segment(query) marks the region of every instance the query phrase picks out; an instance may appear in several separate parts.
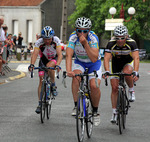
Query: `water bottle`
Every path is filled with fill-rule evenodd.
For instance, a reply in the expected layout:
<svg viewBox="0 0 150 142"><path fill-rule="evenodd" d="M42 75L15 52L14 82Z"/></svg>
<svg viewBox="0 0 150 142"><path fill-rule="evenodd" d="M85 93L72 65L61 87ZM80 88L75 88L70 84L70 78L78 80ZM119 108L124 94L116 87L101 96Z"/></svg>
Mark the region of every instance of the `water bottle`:
<svg viewBox="0 0 150 142"><path fill-rule="evenodd" d="M47 84L46 94L47 98L49 97L50 93L50 84Z"/></svg>

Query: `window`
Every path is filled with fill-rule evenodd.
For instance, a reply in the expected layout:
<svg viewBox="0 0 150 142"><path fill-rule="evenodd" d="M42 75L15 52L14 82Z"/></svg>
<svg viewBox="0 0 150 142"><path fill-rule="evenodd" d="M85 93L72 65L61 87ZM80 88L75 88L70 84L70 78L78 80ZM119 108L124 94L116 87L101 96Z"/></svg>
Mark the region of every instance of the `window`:
<svg viewBox="0 0 150 142"><path fill-rule="evenodd" d="M29 42L33 42L33 21L31 20L27 20L27 40L28 44Z"/></svg>
<svg viewBox="0 0 150 142"><path fill-rule="evenodd" d="M13 20L12 23L12 27L13 25L12 29L12 33L17 35L18 37L18 20Z"/></svg>

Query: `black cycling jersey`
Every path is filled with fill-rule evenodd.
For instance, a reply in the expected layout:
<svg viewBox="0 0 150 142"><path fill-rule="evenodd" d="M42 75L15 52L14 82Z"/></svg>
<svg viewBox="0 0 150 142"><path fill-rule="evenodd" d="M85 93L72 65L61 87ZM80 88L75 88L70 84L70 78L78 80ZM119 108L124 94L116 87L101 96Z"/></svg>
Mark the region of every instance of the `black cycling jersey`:
<svg viewBox="0 0 150 142"><path fill-rule="evenodd" d="M133 39L129 38L126 41L126 42L123 47L119 47L116 43L116 40L111 40L109 41L105 50L105 52L111 53L112 55L112 71L113 73L120 72L127 63L131 63L133 60L132 55L131 57L131 52L138 51L138 48L136 43Z"/></svg>

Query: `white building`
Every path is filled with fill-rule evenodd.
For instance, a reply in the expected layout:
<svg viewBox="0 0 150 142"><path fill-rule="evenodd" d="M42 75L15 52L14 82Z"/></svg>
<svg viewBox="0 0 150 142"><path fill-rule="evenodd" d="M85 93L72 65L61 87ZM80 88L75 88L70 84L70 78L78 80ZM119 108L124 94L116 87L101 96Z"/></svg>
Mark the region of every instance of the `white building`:
<svg viewBox="0 0 150 142"><path fill-rule="evenodd" d="M18 33L21 32L24 39L23 38L23 43L29 44L27 43L31 42L35 42L36 40L36 35L37 33L41 33L41 29L44 23L42 23L42 18L44 18L44 13L41 8L41 4L46 1L44 0L0 0L0 16L3 16L4 18L4 25L5 23L8 27L8 33L16 34L18 37Z"/></svg>

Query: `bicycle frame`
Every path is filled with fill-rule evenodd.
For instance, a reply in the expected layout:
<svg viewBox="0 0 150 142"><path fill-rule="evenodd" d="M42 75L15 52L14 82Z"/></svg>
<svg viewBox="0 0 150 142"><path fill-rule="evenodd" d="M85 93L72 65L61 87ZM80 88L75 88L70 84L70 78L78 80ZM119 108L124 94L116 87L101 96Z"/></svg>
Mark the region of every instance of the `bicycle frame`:
<svg viewBox="0 0 150 142"><path fill-rule="evenodd" d="M52 95L52 87L50 79L48 74L48 70L50 69L54 70L57 68L49 67L34 67L34 69L40 69L44 71L44 76L42 80L42 84L40 96L40 100L41 104L40 106L41 112L40 111L41 116L40 114L41 118L41 123L44 123L45 113L46 110L47 114L47 119L49 119L49 117L51 110L52 100L56 98ZM33 70L31 73L31 79L33 76ZM49 91L47 88L49 84L50 86ZM59 76L56 77L59 78ZM59 65L58 67L60 68ZM49 100L48 98L49 95ZM58 73L57 75L59 75Z"/></svg>
<svg viewBox="0 0 150 142"><path fill-rule="evenodd" d="M97 87L98 87L97 78L98 76L95 70L94 73L95 74L88 74L88 69L86 69L84 73L76 74L75 73L75 77L80 77L78 96L77 106L76 117L76 121L77 133L78 141L81 142L84 140L84 136L85 124L86 126L86 130L88 138L90 138L92 134L93 125L93 107L90 94L89 83L89 76L95 76L95 82ZM63 72L63 79L64 87L66 87L65 79L66 77L66 72ZM89 100L89 103L86 102L86 100ZM91 107L92 109L88 109Z"/></svg>
<svg viewBox="0 0 150 142"><path fill-rule="evenodd" d="M119 130L121 135L122 133L122 126L125 130L125 126L126 116L128 114L128 110L130 106L130 103L127 96L126 89L126 85L124 79L125 76L130 76L133 74L128 74L120 72L119 73L109 74L108 75L108 76L112 76L116 75L119 76L118 92L117 106L116 107L118 114L117 125L119 125ZM105 80L105 84L106 86L108 85L107 82L107 77Z"/></svg>

